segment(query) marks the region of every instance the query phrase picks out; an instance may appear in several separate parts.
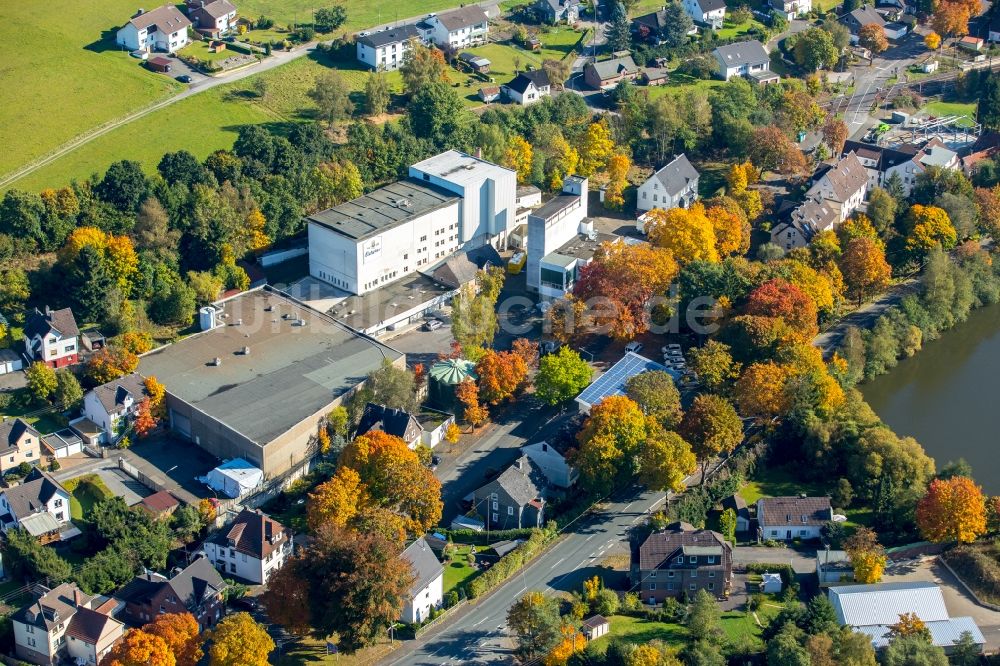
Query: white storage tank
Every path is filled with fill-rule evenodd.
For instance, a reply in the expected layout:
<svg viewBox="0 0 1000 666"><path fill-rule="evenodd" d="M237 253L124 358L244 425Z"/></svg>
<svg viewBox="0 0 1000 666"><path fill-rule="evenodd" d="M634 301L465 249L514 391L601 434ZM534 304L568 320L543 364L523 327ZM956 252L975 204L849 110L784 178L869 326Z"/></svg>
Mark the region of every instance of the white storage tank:
<svg viewBox="0 0 1000 666"><path fill-rule="evenodd" d="M204 306L199 311L199 319L200 327L202 331L213 329L217 324L216 318L217 310L214 306Z"/></svg>

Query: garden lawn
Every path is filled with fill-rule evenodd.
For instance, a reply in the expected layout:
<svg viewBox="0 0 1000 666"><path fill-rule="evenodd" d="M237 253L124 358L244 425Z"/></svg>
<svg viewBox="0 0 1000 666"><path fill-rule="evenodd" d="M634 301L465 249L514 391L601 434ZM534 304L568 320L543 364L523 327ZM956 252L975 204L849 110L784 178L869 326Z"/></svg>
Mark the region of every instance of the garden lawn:
<svg viewBox="0 0 1000 666"><path fill-rule="evenodd" d="M961 126L973 126L976 116L976 102L967 103L936 101L926 105L920 110L928 115L937 117L957 115L958 116L968 116L957 122Z"/></svg>
<svg viewBox="0 0 1000 666"><path fill-rule="evenodd" d="M82 2L78 0L53 0L49 2L5 2L0 23L0 43L3 47L0 63L4 94L0 112L0 174L4 174L47 153L84 132L181 90L182 86L169 77L151 72L114 44L115 30L129 19L138 6L133 0L102 0L98 2Z"/></svg>
<svg viewBox="0 0 1000 666"><path fill-rule="evenodd" d="M463 545L456 545L456 549L457 554L451 563L444 563L443 593L446 595L452 590L454 590L467 583L480 574L480 570L469 565L467 559L471 546Z"/></svg>
<svg viewBox="0 0 1000 666"><path fill-rule="evenodd" d="M339 654L328 655L326 651L326 641L307 637L295 637L285 643L281 647L280 656L276 657L274 652L271 657L270 662L279 666L301 666L317 664L328 664L332 666L365 666L375 663L388 654L394 648L390 644L388 636L379 638L376 644L353 655ZM397 639L395 646L401 645Z"/></svg>
<svg viewBox="0 0 1000 666"><path fill-rule="evenodd" d="M660 86L654 86L643 88L648 91L649 100L653 100L666 95L677 95L693 89L699 89L707 92L714 88L724 85L724 81L717 79L698 79L688 75L670 72L667 84Z"/></svg>
<svg viewBox="0 0 1000 666"><path fill-rule="evenodd" d="M43 435L52 433L67 426L68 422L61 414L55 411L51 411L40 415L26 416L44 407L45 405L34 401L28 393L27 389L19 389L11 393L14 397L10 405L0 410L0 418L20 418L34 427Z"/></svg>
<svg viewBox="0 0 1000 666"><path fill-rule="evenodd" d="M340 2L317 2L313 0L284 0L277 2L270 0L246 0L238 3L240 16L255 18L266 16L273 19L281 26L287 26L295 23L312 24L314 10L336 4L342 5L347 11L347 23L329 36L319 36L328 39L346 32L370 28L457 7L461 4L461 0L409 0L405 3L393 5L371 2L364 0L344 0Z"/></svg>
<svg viewBox="0 0 1000 666"><path fill-rule="evenodd" d="M741 489L740 493L749 505L754 505L761 497L779 497L796 496L802 493L812 496L828 495L837 479L832 480L830 487L798 478L794 467L765 467L758 470L751 481ZM848 520L842 524L850 532L861 526L870 526L873 518L872 510L868 507L860 506L856 503L844 511ZM838 511L842 507L833 507Z"/></svg>
<svg viewBox="0 0 1000 666"><path fill-rule="evenodd" d="M750 29L755 27L763 30L765 26L755 18L740 24L734 24L727 20L721 30L717 31L717 35L718 39L731 39L748 33Z"/></svg>
<svg viewBox="0 0 1000 666"><path fill-rule="evenodd" d="M79 520L88 519L94 505L103 500L113 496L112 492L97 474L91 474L72 479L62 483L63 487L70 493L71 513L73 520Z"/></svg>
<svg viewBox="0 0 1000 666"><path fill-rule="evenodd" d="M217 52L209 49L209 42L200 41L191 43L183 49L177 52L181 55L195 58L201 61L207 61L211 62L223 60L234 55L241 55L236 51L224 50Z"/></svg>
<svg viewBox="0 0 1000 666"><path fill-rule="evenodd" d="M629 642L638 644L647 643L653 640L661 640L669 644L680 646L686 641L687 630L679 624L653 621L642 618L620 615L610 616L610 630L608 634L592 642L593 649L601 653L605 652L612 639L622 638Z"/></svg>

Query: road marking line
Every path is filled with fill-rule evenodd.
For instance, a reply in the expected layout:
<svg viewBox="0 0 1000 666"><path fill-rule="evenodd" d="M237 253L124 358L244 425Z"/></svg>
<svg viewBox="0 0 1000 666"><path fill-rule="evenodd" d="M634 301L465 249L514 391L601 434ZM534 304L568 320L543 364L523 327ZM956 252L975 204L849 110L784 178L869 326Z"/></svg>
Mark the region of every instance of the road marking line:
<svg viewBox="0 0 1000 666"><path fill-rule="evenodd" d="M623 508L623 511L626 511L632 506L633 502L631 502Z"/></svg>
<svg viewBox="0 0 1000 666"><path fill-rule="evenodd" d="M561 564L566 558L561 558L550 567L550 570L553 569Z"/></svg>

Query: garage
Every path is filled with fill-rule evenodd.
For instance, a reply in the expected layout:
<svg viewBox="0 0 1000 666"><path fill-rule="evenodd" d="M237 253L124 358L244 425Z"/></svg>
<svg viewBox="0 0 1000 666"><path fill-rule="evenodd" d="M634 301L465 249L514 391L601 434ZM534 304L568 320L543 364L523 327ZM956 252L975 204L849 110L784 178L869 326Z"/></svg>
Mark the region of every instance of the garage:
<svg viewBox="0 0 1000 666"><path fill-rule="evenodd" d="M0 375L7 374L13 372L19 371L23 369L23 361L18 353L11 349L2 349L0 352Z"/></svg>
<svg viewBox="0 0 1000 666"><path fill-rule="evenodd" d="M191 438L191 423L189 418L172 409L170 410L171 422L171 426L174 431L189 439Z"/></svg>
<svg viewBox="0 0 1000 666"><path fill-rule="evenodd" d="M70 429L65 429L51 434L42 436L42 442L48 450L48 453L58 459L67 457L76 454L83 453L83 442L82 438Z"/></svg>

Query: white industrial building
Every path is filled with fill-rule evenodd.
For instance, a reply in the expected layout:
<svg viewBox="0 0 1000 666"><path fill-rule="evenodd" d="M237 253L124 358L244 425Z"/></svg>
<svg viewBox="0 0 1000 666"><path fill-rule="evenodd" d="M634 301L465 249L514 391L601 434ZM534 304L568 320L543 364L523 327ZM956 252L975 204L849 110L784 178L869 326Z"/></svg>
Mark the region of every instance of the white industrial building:
<svg viewBox="0 0 1000 666"><path fill-rule="evenodd" d="M558 290L544 286L542 278L542 266L547 255L554 252L582 234L588 234L592 231L585 223L588 211L588 179L576 176L567 176L561 193L528 214L527 287L545 296L558 297L568 288L563 279Z"/></svg>
<svg viewBox="0 0 1000 666"><path fill-rule="evenodd" d="M516 172L452 149L411 166L407 179L385 186L356 199L307 217L311 276L352 294L363 295L419 272L427 272L460 250L469 250L489 245L502 249L517 220L517 187Z"/></svg>

